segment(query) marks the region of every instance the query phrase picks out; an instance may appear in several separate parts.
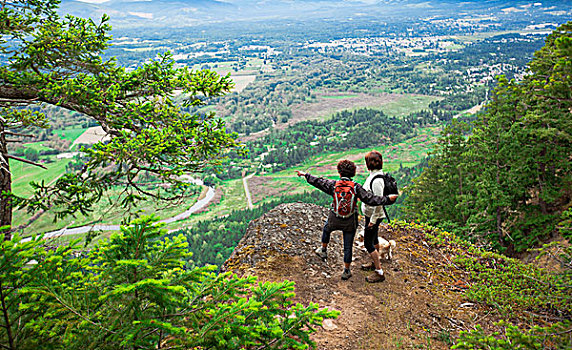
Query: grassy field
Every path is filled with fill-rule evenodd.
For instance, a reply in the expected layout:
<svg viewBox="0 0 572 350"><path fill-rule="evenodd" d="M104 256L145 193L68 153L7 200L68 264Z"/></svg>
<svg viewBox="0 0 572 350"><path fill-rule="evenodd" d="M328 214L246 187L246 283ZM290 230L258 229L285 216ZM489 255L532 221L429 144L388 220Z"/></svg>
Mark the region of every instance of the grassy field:
<svg viewBox="0 0 572 350"><path fill-rule="evenodd" d="M420 95L404 95L401 99L387 104L379 108L387 115L402 117L414 112L420 111L428 108L429 104L432 102L440 100L441 98L432 96Z"/></svg>
<svg viewBox="0 0 572 350"><path fill-rule="evenodd" d="M54 134L58 135L59 137L63 139L68 140L71 142L75 141L80 135L84 133L86 129L81 127L70 127L70 128L54 130Z"/></svg>
<svg viewBox="0 0 572 350"><path fill-rule="evenodd" d="M39 152L42 151L52 150L51 148L44 146L44 141L40 142L28 143L23 144L23 147L35 150Z"/></svg>
<svg viewBox="0 0 572 350"><path fill-rule="evenodd" d="M68 159L60 159L50 163L44 163L43 165L47 167L47 170L36 166L16 161L10 161L10 168L12 175L12 190L16 195L24 197L30 196L32 193L32 187L28 184L33 181L38 182L44 181L45 183L49 183L53 181L63 174L65 171L66 165L71 161Z"/></svg>
<svg viewBox="0 0 572 350"><path fill-rule="evenodd" d="M79 214L75 217L70 216L55 222L55 217L53 213L49 212L42 215L30 224L22 235L25 236L35 233L47 232L57 230L68 227L69 228L87 225L95 223L108 224L121 224L138 215L155 215L161 219L169 218L188 210L197 200L202 195L201 190L197 188L198 193L180 202L162 202L154 200L148 200L140 202L136 209L129 211L117 204L117 199L120 193L120 189L106 193L103 199L93 207L93 211L86 216ZM15 210L13 218L13 223L14 227L29 223L30 219L30 214L19 210Z"/></svg>

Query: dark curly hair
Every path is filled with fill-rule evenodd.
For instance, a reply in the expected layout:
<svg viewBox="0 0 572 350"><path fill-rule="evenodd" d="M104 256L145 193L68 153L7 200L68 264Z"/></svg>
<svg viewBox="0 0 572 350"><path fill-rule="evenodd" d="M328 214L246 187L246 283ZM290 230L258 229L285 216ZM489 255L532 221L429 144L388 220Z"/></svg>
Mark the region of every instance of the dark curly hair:
<svg viewBox="0 0 572 350"><path fill-rule="evenodd" d="M356 167L355 163L349 160L341 160L337 165L337 170L341 177L345 177L350 178L354 177L356 173Z"/></svg>
<svg viewBox="0 0 572 350"><path fill-rule="evenodd" d="M368 170L379 170L383 168L383 161L382 154L377 151L371 151L366 154L365 157L366 167L367 165Z"/></svg>

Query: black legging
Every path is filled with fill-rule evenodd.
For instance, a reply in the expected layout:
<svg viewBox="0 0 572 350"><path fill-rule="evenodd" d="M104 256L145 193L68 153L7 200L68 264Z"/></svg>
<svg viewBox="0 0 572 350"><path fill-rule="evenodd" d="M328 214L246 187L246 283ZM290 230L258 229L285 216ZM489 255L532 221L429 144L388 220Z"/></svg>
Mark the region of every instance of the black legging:
<svg viewBox="0 0 572 350"><path fill-rule="evenodd" d="M348 227L341 229L343 233L344 251L344 263L352 263L352 254L353 244L356 232L356 229L351 229ZM323 228L322 243L329 243L330 237L331 232L335 230L340 230L330 226L327 219Z"/></svg>
<svg viewBox="0 0 572 350"><path fill-rule="evenodd" d="M364 242L364 246L370 255L375 249L375 245L379 245L378 230L380 225L383 219L384 218L379 218L373 226L369 227L370 217L365 216Z"/></svg>

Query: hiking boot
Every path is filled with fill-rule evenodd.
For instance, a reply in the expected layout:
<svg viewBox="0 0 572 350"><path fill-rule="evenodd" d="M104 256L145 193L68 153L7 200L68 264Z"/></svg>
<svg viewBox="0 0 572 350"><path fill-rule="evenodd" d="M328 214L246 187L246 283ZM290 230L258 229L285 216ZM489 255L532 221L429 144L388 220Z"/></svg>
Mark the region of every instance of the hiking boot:
<svg viewBox="0 0 572 350"><path fill-rule="evenodd" d="M376 271L373 272L373 273L366 277L366 281L369 283L374 283L381 282L385 280L385 276L382 274L380 274Z"/></svg>
<svg viewBox="0 0 572 350"><path fill-rule="evenodd" d="M341 276L342 280L348 280L352 275L351 271L348 269L344 269L344 270Z"/></svg>
<svg viewBox="0 0 572 350"><path fill-rule="evenodd" d="M323 251L321 247L318 247L315 251L316 254L325 261L327 258L327 251Z"/></svg>

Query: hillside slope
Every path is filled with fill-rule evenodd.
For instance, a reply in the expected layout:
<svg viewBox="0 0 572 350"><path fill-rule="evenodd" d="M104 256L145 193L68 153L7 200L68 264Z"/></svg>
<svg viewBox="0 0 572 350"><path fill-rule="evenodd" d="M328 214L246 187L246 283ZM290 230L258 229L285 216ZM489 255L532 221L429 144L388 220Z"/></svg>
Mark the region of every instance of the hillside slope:
<svg viewBox="0 0 572 350"><path fill-rule="evenodd" d="M353 277L347 281L342 281L340 275L343 267L341 233L334 232L329 249L329 257L326 263L314 254L314 249L319 245L323 223L327 216L328 209L310 204L293 203L281 205L250 224L248 231L222 269L235 272L240 275L255 275L265 281L280 281L286 279L296 282L296 300L302 303L317 302L320 306L341 311L340 317L334 321L327 320L314 336L318 349L390 349L418 347L436 349L447 349L460 330L467 330L477 323L481 324L486 331L493 331L496 313L487 306L469 302L463 294L470 280L470 274L457 267L453 261L455 252L460 253L462 249L447 249L447 243L440 243L438 247L430 243L423 229L413 226L393 226L382 236L397 241L397 246L392 260L381 264L387 276L385 282L374 284L365 283L365 277L369 272L360 270L359 266L370 258L356 245L354 249Z"/></svg>

